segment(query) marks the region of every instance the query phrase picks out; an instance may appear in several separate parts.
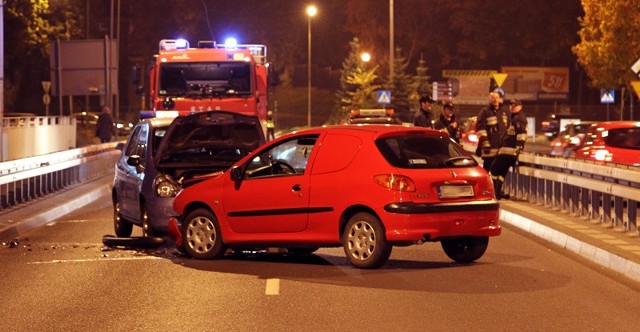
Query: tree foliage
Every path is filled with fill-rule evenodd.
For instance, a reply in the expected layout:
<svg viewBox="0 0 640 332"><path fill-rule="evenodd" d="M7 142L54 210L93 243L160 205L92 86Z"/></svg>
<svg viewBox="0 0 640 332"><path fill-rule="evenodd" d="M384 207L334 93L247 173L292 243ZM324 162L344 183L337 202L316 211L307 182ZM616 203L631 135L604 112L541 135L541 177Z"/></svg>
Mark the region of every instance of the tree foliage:
<svg viewBox="0 0 640 332"><path fill-rule="evenodd" d="M573 47L573 51L576 55L580 64L584 67L594 87L603 88L613 88L629 86L629 80L636 79L630 68L640 56L640 16L631 14L640 12L640 0L620 0L614 1L582 0L585 15L579 19L581 28L579 32L580 42Z"/></svg>
<svg viewBox="0 0 640 332"><path fill-rule="evenodd" d="M394 61L394 67L393 80L387 80L385 86L391 91L392 103L395 113L399 117L405 121L409 121L413 117L410 110L411 101L410 99L413 92L415 80L414 77L407 72L409 64L407 59L403 56L401 47L397 47L395 50Z"/></svg>
<svg viewBox="0 0 640 332"><path fill-rule="evenodd" d="M376 66L370 69L367 68L366 63L360 59L362 51L359 39L355 36L349 44L350 51L344 60L341 67L340 88L336 91L337 106L332 115L330 121L335 123L344 120L352 109L357 108L364 108L373 106L376 103L372 96L373 92L381 87L375 83L378 77L376 74L378 67Z"/></svg>

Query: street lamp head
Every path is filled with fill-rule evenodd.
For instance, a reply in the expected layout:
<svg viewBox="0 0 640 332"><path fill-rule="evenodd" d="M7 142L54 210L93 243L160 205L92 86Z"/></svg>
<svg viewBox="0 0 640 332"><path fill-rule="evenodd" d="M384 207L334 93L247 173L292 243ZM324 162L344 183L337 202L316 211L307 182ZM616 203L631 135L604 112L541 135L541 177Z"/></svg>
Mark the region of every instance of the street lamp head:
<svg viewBox="0 0 640 332"><path fill-rule="evenodd" d="M309 17L312 17L316 15L317 13L317 7L313 5L311 5L307 7L306 12Z"/></svg>
<svg viewBox="0 0 640 332"><path fill-rule="evenodd" d="M370 53L366 52L365 52L361 54L361 60L364 62L369 62L371 60L371 56Z"/></svg>

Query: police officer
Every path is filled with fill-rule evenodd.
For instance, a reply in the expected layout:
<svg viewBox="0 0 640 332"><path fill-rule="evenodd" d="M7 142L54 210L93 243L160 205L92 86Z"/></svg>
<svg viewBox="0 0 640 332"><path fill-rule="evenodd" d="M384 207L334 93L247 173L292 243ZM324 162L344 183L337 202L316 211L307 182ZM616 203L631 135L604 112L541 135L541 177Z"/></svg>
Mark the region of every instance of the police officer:
<svg viewBox="0 0 640 332"><path fill-rule="evenodd" d="M449 135L454 141L459 142L459 137L458 132L459 126L455 114L454 115L455 108L453 103L449 101L444 104L442 108L441 114L434 124L434 128L448 133Z"/></svg>
<svg viewBox="0 0 640 332"><path fill-rule="evenodd" d="M498 199L508 199L509 195L502 193L502 187L506 175L510 167L514 166L520 153L523 151L527 136L527 120L525 115L522 111L522 104L520 100L512 99L510 105L511 112L510 121L510 125L502 141L502 147L500 148L497 156L493 162L490 172L494 185L495 194Z"/></svg>
<svg viewBox="0 0 640 332"><path fill-rule="evenodd" d="M498 88L489 94L490 104L481 110L477 117L477 127L476 131L479 137L478 149L475 153L483 159L483 168L489 172L491 169L491 165L498 153L498 151L502 144L502 140L510 123L509 112L504 104L503 106L505 94L502 89Z"/></svg>
<svg viewBox="0 0 640 332"><path fill-rule="evenodd" d="M414 126L417 126L431 128L433 129L433 116L431 112L432 106L435 101L431 97L427 96L422 96L419 101L420 105L420 109L418 112L418 114L414 120Z"/></svg>

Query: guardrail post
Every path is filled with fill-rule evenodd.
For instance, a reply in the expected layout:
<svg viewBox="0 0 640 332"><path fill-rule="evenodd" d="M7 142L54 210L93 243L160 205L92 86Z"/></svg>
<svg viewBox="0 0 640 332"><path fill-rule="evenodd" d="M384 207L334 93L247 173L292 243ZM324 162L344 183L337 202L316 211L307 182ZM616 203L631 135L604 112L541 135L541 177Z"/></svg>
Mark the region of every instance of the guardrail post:
<svg viewBox="0 0 640 332"><path fill-rule="evenodd" d="M611 200L612 199L610 194L604 194L602 195L603 209L603 217L602 221L607 223L612 222L611 213L611 209L612 205Z"/></svg>
<svg viewBox="0 0 640 332"><path fill-rule="evenodd" d="M614 220L613 227L623 226L626 231L627 227L625 224L624 219L624 203L622 198L620 197L615 197L614 200L614 211L615 215Z"/></svg>
<svg viewBox="0 0 640 332"><path fill-rule="evenodd" d="M633 200L628 200L627 205L628 225L627 230L631 230L633 226L634 229L635 227L636 235L640 235L640 230L638 229L637 220L637 211L638 207L637 205L637 201Z"/></svg>

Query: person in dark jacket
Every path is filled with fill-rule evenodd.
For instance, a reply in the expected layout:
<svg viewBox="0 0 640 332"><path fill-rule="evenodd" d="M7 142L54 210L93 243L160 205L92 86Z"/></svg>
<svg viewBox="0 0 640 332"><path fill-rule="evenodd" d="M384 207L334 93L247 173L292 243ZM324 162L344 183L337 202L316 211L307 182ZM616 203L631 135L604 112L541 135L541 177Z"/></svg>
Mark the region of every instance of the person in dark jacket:
<svg viewBox="0 0 640 332"><path fill-rule="evenodd" d="M112 120L110 108L107 106L102 107L102 113L99 115L96 126L96 134L100 139L101 143L110 142L114 131L113 120Z"/></svg>
<svg viewBox="0 0 640 332"><path fill-rule="evenodd" d="M491 169L491 165L498 153L499 148L502 146L502 140L510 123L509 111L504 104L505 93L502 89L498 88L489 94L490 100L490 104L481 110L477 117L477 127L476 131L479 138L478 150L476 154L483 159L483 168L489 172Z"/></svg>
<svg viewBox="0 0 640 332"><path fill-rule="evenodd" d="M502 193L502 187L506 175L510 167L514 166L518 157L523 150L527 139L527 120L525 115L522 111L522 105L521 101L513 99L510 104L511 114L510 124L502 141L502 145L499 150L497 156L493 162L490 172L494 185L495 194L498 199L509 199L509 195Z"/></svg>
<svg viewBox="0 0 640 332"><path fill-rule="evenodd" d="M431 97L427 96L422 96L419 101L420 105L420 109L418 112L418 114L414 120L414 126L417 126L431 128L433 129L433 116L431 112L432 106L435 101Z"/></svg>
<svg viewBox="0 0 640 332"><path fill-rule="evenodd" d="M435 121L434 126L435 129L443 131L449 134L449 135L454 141L459 142L459 137L458 132L459 126L455 114L454 115L455 109L453 102L446 102L443 106L439 118Z"/></svg>

